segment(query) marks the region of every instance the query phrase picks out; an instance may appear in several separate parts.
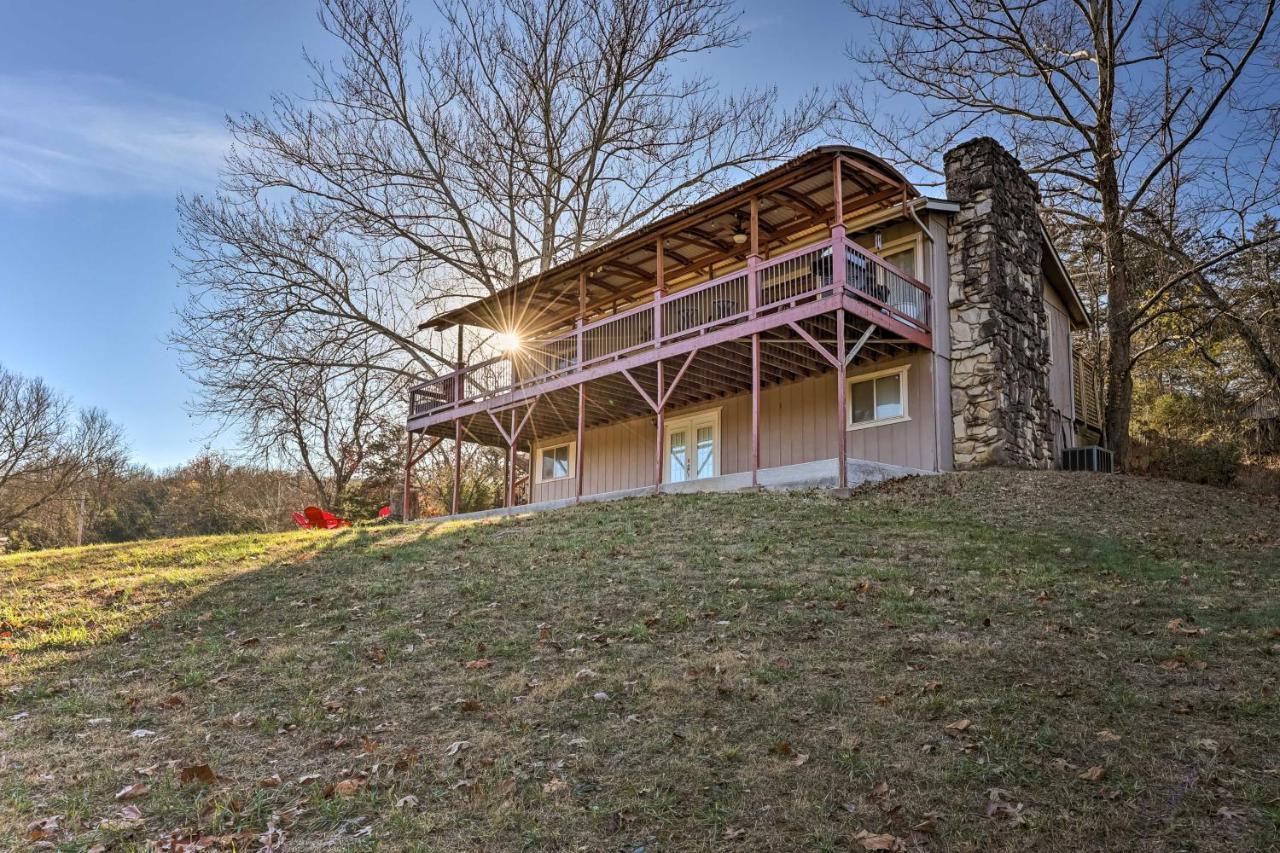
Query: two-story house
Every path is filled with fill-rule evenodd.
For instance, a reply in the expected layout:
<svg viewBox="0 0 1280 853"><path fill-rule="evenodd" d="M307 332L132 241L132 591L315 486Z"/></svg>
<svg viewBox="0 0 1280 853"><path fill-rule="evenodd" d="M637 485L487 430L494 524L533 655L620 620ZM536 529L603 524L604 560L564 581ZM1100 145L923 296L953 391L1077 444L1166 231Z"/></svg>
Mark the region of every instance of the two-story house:
<svg viewBox="0 0 1280 853"><path fill-rule="evenodd" d="M947 199L925 197L887 162L851 146L824 146L509 288L431 319L423 327L458 332L458 370L413 387L410 402L411 461L445 439L456 449L467 441L502 447L508 452L507 506L516 495L516 454L528 454L527 501L543 505L635 491L825 481L841 488L874 472L945 471L994 463L1048 468L1079 434L1102 421L1095 392L1072 348L1072 332L1086 324L1086 312L1038 216L1038 189L1016 160L990 138L960 145L945 156ZM480 363L461 364L463 326L498 332L502 353Z"/></svg>

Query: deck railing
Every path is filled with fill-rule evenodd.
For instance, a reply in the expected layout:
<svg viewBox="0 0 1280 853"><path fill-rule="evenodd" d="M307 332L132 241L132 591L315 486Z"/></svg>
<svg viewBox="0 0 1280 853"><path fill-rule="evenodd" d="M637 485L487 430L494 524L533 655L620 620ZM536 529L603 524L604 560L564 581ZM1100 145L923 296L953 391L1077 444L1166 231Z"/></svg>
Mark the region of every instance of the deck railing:
<svg viewBox="0 0 1280 853"><path fill-rule="evenodd" d="M892 318L924 332L928 332L930 296L928 287L847 238L839 248L831 238L709 281L644 303L576 328L555 338L524 342L513 352L416 385L410 389L410 415L418 416L502 395L541 381L758 316L831 295L834 290L833 249L840 248L845 261L845 291Z"/></svg>

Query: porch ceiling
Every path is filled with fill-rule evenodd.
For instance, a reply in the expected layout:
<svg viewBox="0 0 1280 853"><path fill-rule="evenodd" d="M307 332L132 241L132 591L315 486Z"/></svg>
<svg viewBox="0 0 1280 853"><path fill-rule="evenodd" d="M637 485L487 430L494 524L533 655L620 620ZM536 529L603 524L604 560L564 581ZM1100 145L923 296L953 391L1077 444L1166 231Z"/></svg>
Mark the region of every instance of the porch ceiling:
<svg viewBox="0 0 1280 853"><path fill-rule="evenodd" d="M751 392L751 340L747 336L698 350L665 406L671 411ZM832 370L830 364L791 328L782 325L761 334L761 388L799 381ZM654 417L653 409L620 371L587 382L586 429L638 418ZM521 447L529 441L576 432L578 388L574 385L542 394L521 434ZM897 338L881 326L873 326L872 335L851 363L851 367L861 367L919 349L917 345ZM505 440L486 411L463 418L463 439L491 446L506 447ZM836 333L834 313L824 313L798 322L807 333L833 350ZM655 397L657 361L631 370L632 375L650 397ZM846 338L852 346L869 326L866 321L851 314L846 316ZM680 355L661 360L668 388L685 363L686 356ZM524 403L495 414L509 431L512 410L518 425L528 408ZM425 434L452 439L453 423L447 420L427 427Z"/></svg>
<svg viewBox="0 0 1280 853"><path fill-rule="evenodd" d="M892 207L919 193L893 167L864 151L846 146L828 146L813 150L774 169L636 231L606 243L511 288L433 318L422 326L439 330L460 324L518 333L525 337L568 324L577 316L580 274L586 274L587 321L623 308L651 295L657 278L656 242L661 237L664 245L664 276L670 290L744 264L751 245L734 241L733 235L748 228L751 197L759 198L759 237L762 254L784 245L800 235L832 223L834 202L833 163L841 162L844 216Z"/></svg>

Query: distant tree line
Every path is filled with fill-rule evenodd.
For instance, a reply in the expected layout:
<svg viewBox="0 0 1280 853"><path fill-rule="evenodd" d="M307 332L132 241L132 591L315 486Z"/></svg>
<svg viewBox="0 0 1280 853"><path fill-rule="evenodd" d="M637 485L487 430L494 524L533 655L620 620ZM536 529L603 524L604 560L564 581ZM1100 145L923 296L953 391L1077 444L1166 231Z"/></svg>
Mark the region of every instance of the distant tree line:
<svg viewBox="0 0 1280 853"><path fill-rule="evenodd" d="M123 431L99 409L80 410L40 378L24 376L0 367L0 552L164 537L289 530L296 527L291 514L315 503L354 520L373 520L403 487L403 427L391 425L367 438L356 456L340 461L341 483L326 477L321 466L294 459L290 465L267 459L253 449L237 454L204 449L188 462L158 471L130 461ZM462 504L467 510L493 506L501 496L502 454L474 447L464 455ZM415 485L420 514L441 514L448 505L452 487L452 461L439 452L423 462ZM327 453L322 440L316 452Z"/></svg>

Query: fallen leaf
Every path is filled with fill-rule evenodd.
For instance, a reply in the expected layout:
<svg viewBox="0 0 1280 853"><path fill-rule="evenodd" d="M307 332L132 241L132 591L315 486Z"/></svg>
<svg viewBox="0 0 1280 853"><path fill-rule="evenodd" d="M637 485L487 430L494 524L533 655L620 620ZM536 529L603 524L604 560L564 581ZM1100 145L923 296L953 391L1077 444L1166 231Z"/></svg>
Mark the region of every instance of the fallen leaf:
<svg viewBox="0 0 1280 853"><path fill-rule="evenodd" d="M133 783L126 786L116 793L115 800L125 800L143 796L149 793L150 787L145 783Z"/></svg>
<svg viewBox="0 0 1280 853"><path fill-rule="evenodd" d="M1078 779L1089 781L1099 781L1105 774L1105 768L1100 765L1096 765L1090 767L1077 775Z"/></svg>
<svg viewBox="0 0 1280 853"><path fill-rule="evenodd" d="M945 726L944 730L953 734L963 733L971 727L971 720L965 718L953 722Z"/></svg>
<svg viewBox="0 0 1280 853"><path fill-rule="evenodd" d="M1109 729L1098 730L1096 734L1099 741L1104 743L1111 742L1117 742L1121 740L1121 737Z"/></svg>
<svg viewBox="0 0 1280 853"><path fill-rule="evenodd" d="M134 738L144 738L154 736L157 732L144 728L140 728L132 731L130 736Z"/></svg>
<svg viewBox="0 0 1280 853"><path fill-rule="evenodd" d="M343 798L348 798L354 796L364 785L364 780L356 777L352 777L340 781L334 784L330 792L327 792L326 796L331 795Z"/></svg>
<svg viewBox="0 0 1280 853"><path fill-rule="evenodd" d="M410 794L400 798L395 803L395 807L400 809L407 808L416 808L419 804L419 800L415 796Z"/></svg>
<svg viewBox="0 0 1280 853"><path fill-rule="evenodd" d="M128 805L122 808L121 813L122 818L127 821L139 821L143 819L143 815L139 807L135 805Z"/></svg>
<svg viewBox="0 0 1280 853"><path fill-rule="evenodd" d="M181 784L185 785L194 782L202 784L213 784L216 780L216 775L208 764L199 764L180 768L179 773L179 779Z"/></svg>
<svg viewBox="0 0 1280 853"><path fill-rule="evenodd" d="M453 756L471 747L471 743L469 741L463 740L452 742L446 749L444 753L448 756Z"/></svg>
<svg viewBox="0 0 1280 853"><path fill-rule="evenodd" d="M34 842L47 840L56 837L62 815L55 815L28 823L26 831L26 840Z"/></svg>
<svg viewBox="0 0 1280 853"><path fill-rule="evenodd" d="M282 780L278 773L277 773L259 780L259 786L266 788L274 788L278 787L282 784Z"/></svg>
<svg viewBox="0 0 1280 853"><path fill-rule="evenodd" d="M463 667L467 669L474 669L476 670L489 668L493 662L485 658L480 658L463 663Z"/></svg>
<svg viewBox="0 0 1280 853"><path fill-rule="evenodd" d="M901 839L891 834L873 834L864 829L856 833L854 838L860 842L865 851L901 851L906 849L905 842Z"/></svg>
<svg viewBox="0 0 1280 853"><path fill-rule="evenodd" d="M568 783L562 778L556 777L545 783L542 787L543 793L550 795L558 795L568 790Z"/></svg>
<svg viewBox="0 0 1280 853"><path fill-rule="evenodd" d="M809 755L805 753L797 753L793 760L793 764L798 767L804 765L809 759Z"/></svg>

